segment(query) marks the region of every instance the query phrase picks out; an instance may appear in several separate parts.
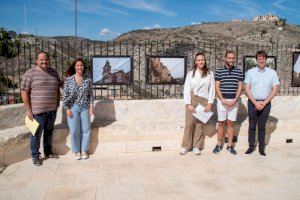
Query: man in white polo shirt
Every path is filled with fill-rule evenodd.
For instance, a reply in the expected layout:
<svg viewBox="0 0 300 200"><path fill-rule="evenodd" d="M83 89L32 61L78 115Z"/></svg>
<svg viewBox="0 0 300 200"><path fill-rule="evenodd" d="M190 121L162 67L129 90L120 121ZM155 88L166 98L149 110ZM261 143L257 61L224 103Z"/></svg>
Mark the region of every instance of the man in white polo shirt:
<svg viewBox="0 0 300 200"><path fill-rule="evenodd" d="M259 152L261 156L265 157L265 126L270 113L271 105L271 101L276 94L278 90L279 86L279 80L276 71L266 66L267 57L267 53L264 51L258 51L256 54L256 58L258 66L247 71L244 83L245 83L245 91L248 98L248 112L249 122L248 137L249 147L245 154L251 154L255 149L255 141L256 125L258 125L258 134Z"/></svg>

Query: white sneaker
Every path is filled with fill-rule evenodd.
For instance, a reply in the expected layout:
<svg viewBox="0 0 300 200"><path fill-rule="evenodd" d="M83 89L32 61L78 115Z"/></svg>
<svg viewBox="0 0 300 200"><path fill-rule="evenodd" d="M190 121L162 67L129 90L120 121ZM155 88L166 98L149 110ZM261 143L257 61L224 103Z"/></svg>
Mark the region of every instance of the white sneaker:
<svg viewBox="0 0 300 200"><path fill-rule="evenodd" d="M75 159L77 160L81 160L82 158L80 152L76 152L78 153L75 153Z"/></svg>
<svg viewBox="0 0 300 200"><path fill-rule="evenodd" d="M181 156L182 155L188 154L186 153L188 152L186 148L182 148L180 152Z"/></svg>
<svg viewBox="0 0 300 200"><path fill-rule="evenodd" d="M199 148L193 148L193 151L194 155L201 155L201 150L200 152Z"/></svg>
<svg viewBox="0 0 300 200"><path fill-rule="evenodd" d="M88 156L87 152L82 152L81 156L83 160L84 159L88 159L89 158L89 154Z"/></svg>

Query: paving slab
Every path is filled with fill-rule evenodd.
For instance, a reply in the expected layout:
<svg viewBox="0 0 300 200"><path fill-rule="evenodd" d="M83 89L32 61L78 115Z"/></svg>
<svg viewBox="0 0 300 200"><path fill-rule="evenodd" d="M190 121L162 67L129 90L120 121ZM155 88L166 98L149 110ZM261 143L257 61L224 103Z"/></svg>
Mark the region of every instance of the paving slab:
<svg viewBox="0 0 300 200"><path fill-rule="evenodd" d="M204 149L199 157L190 152L184 156L179 155L179 151L166 151L156 152L122 153L92 154L88 160L75 160L74 155L70 154L61 156L57 159L44 160L43 165L39 167L33 165L31 159L20 162L1 169L0 178L0 199L28 199L32 200L39 199L92 199L111 200L115 199L160 200L219 199L269 199L276 200L287 199L296 200L300 199L299 185L300 181L300 144L297 140L293 143L287 144L282 143L269 145L266 150L267 158L262 158L256 150L252 155L244 155L246 147L240 145L236 147L238 154L234 156L224 149L221 153L216 155L212 153L212 149Z"/></svg>

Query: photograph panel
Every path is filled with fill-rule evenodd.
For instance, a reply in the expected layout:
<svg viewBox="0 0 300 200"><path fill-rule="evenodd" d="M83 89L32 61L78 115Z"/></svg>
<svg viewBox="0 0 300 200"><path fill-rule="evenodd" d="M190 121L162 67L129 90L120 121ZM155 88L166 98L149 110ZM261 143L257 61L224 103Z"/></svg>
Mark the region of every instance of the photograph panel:
<svg viewBox="0 0 300 200"><path fill-rule="evenodd" d="M186 58L184 57L180 57L154 56L148 56L147 59L147 68L146 79L148 84L183 84L184 82L185 75L186 71Z"/></svg>
<svg viewBox="0 0 300 200"><path fill-rule="evenodd" d="M106 85L113 84L122 84L126 85L132 83L132 58L129 56L93 56L91 60L92 64L92 72L93 84L97 85L100 84L108 84Z"/></svg>

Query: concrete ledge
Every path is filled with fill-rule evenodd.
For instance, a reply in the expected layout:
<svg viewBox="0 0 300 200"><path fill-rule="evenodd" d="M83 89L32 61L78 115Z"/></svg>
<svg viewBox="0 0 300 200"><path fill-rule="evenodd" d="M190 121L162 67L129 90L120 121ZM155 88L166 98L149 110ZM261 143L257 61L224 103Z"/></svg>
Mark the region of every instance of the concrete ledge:
<svg viewBox="0 0 300 200"><path fill-rule="evenodd" d="M99 101L95 102L95 115L92 121L92 131L90 143L90 149L91 153L113 153L136 152L152 151L152 146L160 146L162 150L178 150L181 142L184 126L184 111L185 107L181 99L165 99L161 100L137 100ZM22 104L19 104L0 107L1 111L0 124L1 124L0 135L0 166L5 166L30 158L29 140L30 135L27 129L24 125L24 112ZM277 96L272 102L272 110L268 121L266 143L283 143L288 138L298 139L299 135L296 131L300 129L300 113L294 112L300 109L300 96ZM65 115L60 107L58 110L55 130L53 136L53 152L59 154L71 154L69 133ZM239 138L237 145L247 145L247 134L248 126L247 111L246 107L247 103L247 98L242 98L235 130ZM215 126L212 126L211 131L205 139L205 143L202 147L211 148L215 145L216 140L215 135Z"/></svg>
<svg viewBox="0 0 300 200"><path fill-rule="evenodd" d="M18 126L18 127L6 129L0 131L0 162L0 166L7 166L14 163L22 161L26 159L30 158L30 149L29 144L30 134L26 126Z"/></svg>
<svg viewBox="0 0 300 200"><path fill-rule="evenodd" d="M24 125L25 114L25 110L23 108L23 104L11 104L13 105L0 106L0 130L2 130L15 127Z"/></svg>

